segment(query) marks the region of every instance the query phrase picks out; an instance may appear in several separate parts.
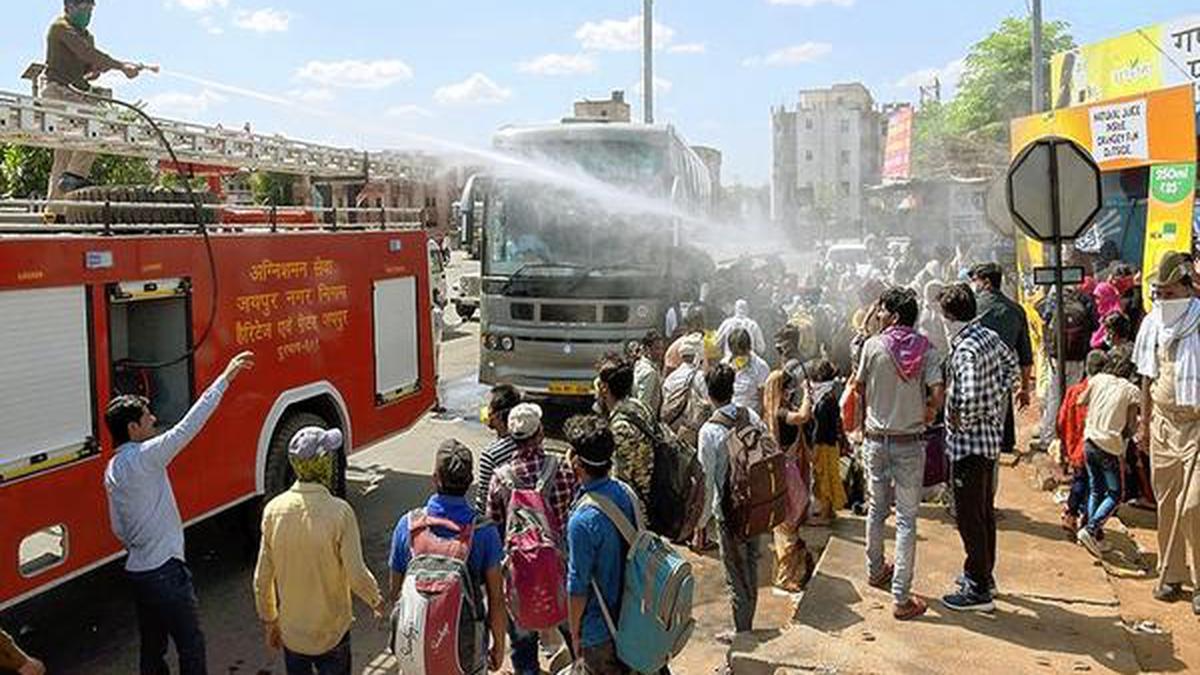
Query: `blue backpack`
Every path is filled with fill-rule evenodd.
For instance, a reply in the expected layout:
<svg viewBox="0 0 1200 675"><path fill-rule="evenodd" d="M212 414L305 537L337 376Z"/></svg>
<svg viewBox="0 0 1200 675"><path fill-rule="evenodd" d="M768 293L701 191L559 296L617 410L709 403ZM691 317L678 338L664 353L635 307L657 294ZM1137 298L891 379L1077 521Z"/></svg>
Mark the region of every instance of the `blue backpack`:
<svg viewBox="0 0 1200 675"><path fill-rule="evenodd" d="M625 568L619 620L615 623L595 581L592 585L610 632L614 637L618 659L637 673L656 673L685 647L694 630L693 609L694 579L691 565L664 539L646 529L636 496L628 486L624 487L634 505L637 525L631 524L619 507L603 495L588 493L581 498L580 506L591 505L600 510L619 531L629 547Z"/></svg>

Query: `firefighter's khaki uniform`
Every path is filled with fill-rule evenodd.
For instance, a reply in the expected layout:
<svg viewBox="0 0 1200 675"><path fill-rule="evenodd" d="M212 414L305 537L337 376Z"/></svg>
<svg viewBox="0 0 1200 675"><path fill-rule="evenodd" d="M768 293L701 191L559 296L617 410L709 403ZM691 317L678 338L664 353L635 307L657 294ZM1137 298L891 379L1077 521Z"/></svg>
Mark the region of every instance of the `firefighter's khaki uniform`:
<svg viewBox="0 0 1200 675"><path fill-rule="evenodd" d="M1157 351L1158 376L1151 385L1153 412L1150 425L1152 482L1158 505L1158 523L1159 573L1163 583L1190 583L1195 588L1200 588L1200 479L1200 470L1192 470L1190 483L1185 485L1190 465L1196 462L1200 453L1200 408L1176 406L1175 370L1175 344L1169 347L1159 347ZM1178 527L1171 550L1166 550L1173 527ZM1190 575L1188 564L1189 551L1191 558Z"/></svg>
<svg viewBox="0 0 1200 675"><path fill-rule="evenodd" d="M73 103L92 103L89 99L72 92L71 87L85 91L90 89L88 76L122 68L123 64L95 47L94 36L88 31L75 28L64 15L53 22L47 31L46 70L42 90L42 97ZM59 180L63 173L72 173L87 179L96 157L95 153L76 150L56 149L49 180L48 193L50 199L58 199L63 196L59 188Z"/></svg>

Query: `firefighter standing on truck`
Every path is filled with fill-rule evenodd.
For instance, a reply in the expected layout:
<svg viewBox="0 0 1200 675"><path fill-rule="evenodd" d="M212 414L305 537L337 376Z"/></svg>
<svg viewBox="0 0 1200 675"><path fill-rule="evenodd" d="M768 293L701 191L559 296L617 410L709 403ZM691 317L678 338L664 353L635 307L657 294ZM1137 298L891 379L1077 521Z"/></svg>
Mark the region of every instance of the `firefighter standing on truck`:
<svg viewBox="0 0 1200 675"><path fill-rule="evenodd" d="M94 0L64 0L64 13L53 22L48 29L45 78L41 91L43 97L78 103L91 103L88 99L72 90L91 91L90 81L109 71L119 70L131 79L137 77L145 67L139 64L120 61L97 49L93 35L88 30L95 4ZM49 199L55 200L72 191L90 185L88 178L95 159L95 153L80 150L56 149L47 192Z"/></svg>

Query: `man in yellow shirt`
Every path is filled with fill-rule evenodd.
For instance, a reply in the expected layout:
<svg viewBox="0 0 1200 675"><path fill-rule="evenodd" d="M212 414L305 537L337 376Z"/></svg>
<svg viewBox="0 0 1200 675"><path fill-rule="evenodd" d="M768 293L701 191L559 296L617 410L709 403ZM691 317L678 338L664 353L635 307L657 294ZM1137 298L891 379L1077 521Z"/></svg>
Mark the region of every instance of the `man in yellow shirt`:
<svg viewBox="0 0 1200 675"><path fill-rule="evenodd" d="M383 601L377 582L363 561L359 527L350 504L331 495L327 487L333 476L336 452L343 442L341 431L307 427L295 433L289 444L289 459L298 481L287 491L272 499L265 508L262 523L262 540L254 578L257 613L265 625L267 645L272 649L283 648L288 675L337 673L348 675L351 671L350 627L353 620L352 593L371 607L377 618L383 616Z"/></svg>

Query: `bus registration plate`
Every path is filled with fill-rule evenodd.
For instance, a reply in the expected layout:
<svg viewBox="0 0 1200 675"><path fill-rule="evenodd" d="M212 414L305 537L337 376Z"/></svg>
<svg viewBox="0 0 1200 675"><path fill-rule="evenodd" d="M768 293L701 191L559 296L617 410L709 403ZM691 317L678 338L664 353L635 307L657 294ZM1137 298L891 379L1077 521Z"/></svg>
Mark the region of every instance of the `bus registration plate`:
<svg viewBox="0 0 1200 675"><path fill-rule="evenodd" d="M586 396L593 393L591 382L551 382L548 388L550 394L559 395Z"/></svg>

